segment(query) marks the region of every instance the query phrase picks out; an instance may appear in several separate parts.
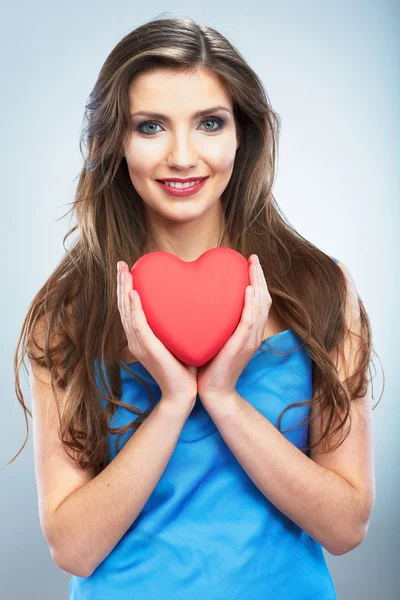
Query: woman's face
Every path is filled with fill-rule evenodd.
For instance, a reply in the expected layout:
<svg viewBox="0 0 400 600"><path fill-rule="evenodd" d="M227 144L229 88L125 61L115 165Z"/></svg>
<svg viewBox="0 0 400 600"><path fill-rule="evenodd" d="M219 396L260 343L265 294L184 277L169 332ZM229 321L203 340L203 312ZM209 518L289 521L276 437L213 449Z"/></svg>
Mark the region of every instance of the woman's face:
<svg viewBox="0 0 400 600"><path fill-rule="evenodd" d="M219 206L220 197L227 185L232 173L238 141L233 114L233 107L227 90L213 73L203 70L192 70L179 71L175 69L160 68L137 76L132 82L129 90L131 121L131 132L124 151L132 183L152 215L160 220L183 222L197 218L206 213L210 208ZM185 196L171 196L157 180L170 177L199 179L207 176L206 182L197 193ZM207 111L201 116L194 116L197 111ZM152 113L146 115L141 112Z"/></svg>

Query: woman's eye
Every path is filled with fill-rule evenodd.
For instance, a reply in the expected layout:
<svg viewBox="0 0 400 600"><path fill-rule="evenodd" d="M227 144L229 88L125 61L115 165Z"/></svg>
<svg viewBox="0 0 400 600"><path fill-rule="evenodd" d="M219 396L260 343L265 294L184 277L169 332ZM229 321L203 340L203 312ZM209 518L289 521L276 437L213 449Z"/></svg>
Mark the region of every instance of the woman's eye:
<svg viewBox="0 0 400 600"><path fill-rule="evenodd" d="M137 126L137 130L141 133L145 135L150 136L158 132L153 126L159 126L158 122L152 121L146 121L141 123ZM211 127L213 128L207 127L205 129L206 131L215 132L219 131L223 128L224 124L224 120L218 117L213 117L211 118L207 118L203 120L201 124L217 123L217 127ZM150 131L145 129L143 129L147 127L153 127Z"/></svg>
<svg viewBox="0 0 400 600"><path fill-rule="evenodd" d="M211 117L213 118L208 118L203 121L202 124L206 124L214 122L216 122L218 126L216 127L218 128L206 128L206 130L211 131L218 131L223 128L224 124L224 123L223 119L216 117Z"/></svg>
<svg viewBox="0 0 400 600"><path fill-rule="evenodd" d="M148 131L143 130L142 128L147 126L151 126L158 125L157 123L150 121L145 121L147 122L140 123L137 128L137 129L140 133L144 133L146 135L150 135L157 132L157 131L152 130Z"/></svg>

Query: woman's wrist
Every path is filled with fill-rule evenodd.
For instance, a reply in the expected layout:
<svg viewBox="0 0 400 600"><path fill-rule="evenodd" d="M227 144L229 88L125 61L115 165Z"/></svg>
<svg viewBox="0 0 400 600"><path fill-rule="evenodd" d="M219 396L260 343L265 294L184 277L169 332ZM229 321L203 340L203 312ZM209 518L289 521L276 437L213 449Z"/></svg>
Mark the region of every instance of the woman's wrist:
<svg viewBox="0 0 400 600"><path fill-rule="evenodd" d="M195 404L196 400L196 394L194 397L192 393L182 394L173 394L163 393L160 401L164 405L169 407L169 411L174 410L178 411L180 413L187 413L187 417L189 415Z"/></svg>

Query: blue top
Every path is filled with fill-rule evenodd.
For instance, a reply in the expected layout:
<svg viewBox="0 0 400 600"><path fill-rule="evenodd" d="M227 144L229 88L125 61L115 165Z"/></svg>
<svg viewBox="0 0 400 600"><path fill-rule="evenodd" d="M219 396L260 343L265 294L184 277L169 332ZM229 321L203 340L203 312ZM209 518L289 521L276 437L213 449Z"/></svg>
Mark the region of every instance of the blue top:
<svg viewBox="0 0 400 600"><path fill-rule="evenodd" d="M160 600L167 597L176 600L259 600L275 597L281 600L339 600L324 557L322 546L275 507L254 484L227 445L197 395L195 405L185 424L166 468L144 507L134 522L111 552L89 577L72 576L69 588L70 600ZM286 356L274 353L291 350L303 341L289 328L263 341L242 372L236 386L237 391L276 427L278 416L286 405L312 398L312 362L305 346ZM122 400L145 410L150 402L145 387L121 368ZM285 430L301 423L308 417L310 407L296 407L285 412L280 429ZM157 383L139 361L128 366L151 387L156 403L160 400L161 392ZM308 446L308 424L282 434L299 449ZM137 417L122 407L118 407L111 423L112 427L125 425ZM115 435L109 435L109 460L116 457ZM121 436L118 452L132 434L131 430Z"/></svg>

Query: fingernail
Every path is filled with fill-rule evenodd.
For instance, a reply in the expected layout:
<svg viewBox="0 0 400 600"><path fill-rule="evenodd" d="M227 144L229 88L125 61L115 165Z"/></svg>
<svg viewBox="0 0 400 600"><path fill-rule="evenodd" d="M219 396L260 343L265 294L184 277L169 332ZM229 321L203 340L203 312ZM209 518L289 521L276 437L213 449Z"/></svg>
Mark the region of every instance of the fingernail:
<svg viewBox="0 0 400 600"><path fill-rule="evenodd" d="M119 274L121 271L120 261L119 263L118 261L117 266L117 270Z"/></svg>
<svg viewBox="0 0 400 600"><path fill-rule="evenodd" d="M125 282L125 273L122 273L121 278L122 283L124 286Z"/></svg>

